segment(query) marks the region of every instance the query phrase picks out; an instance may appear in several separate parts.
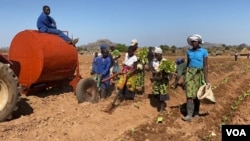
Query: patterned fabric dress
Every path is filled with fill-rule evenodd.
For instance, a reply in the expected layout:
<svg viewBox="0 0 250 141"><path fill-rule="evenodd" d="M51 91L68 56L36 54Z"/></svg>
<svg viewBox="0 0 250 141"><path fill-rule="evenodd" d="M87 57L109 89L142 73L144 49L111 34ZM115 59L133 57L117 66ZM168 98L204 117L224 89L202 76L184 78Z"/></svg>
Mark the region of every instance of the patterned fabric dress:
<svg viewBox="0 0 250 141"><path fill-rule="evenodd" d="M204 74L202 69L194 68L189 68L186 74L185 79L186 87L189 89L186 89L186 96L187 98L191 98L195 99L197 95L197 92L200 87L205 84L204 75Z"/></svg>
<svg viewBox="0 0 250 141"><path fill-rule="evenodd" d="M144 68L145 64L142 63L141 60L140 61L138 57L138 64L140 64L144 67L142 67L144 69L140 70L137 70L136 76L135 80L136 79L135 81L136 89L137 92L143 92L144 87L145 83L145 70ZM135 52L136 56L138 56L138 54L141 49L142 48L138 48Z"/></svg>
<svg viewBox="0 0 250 141"><path fill-rule="evenodd" d="M135 90L136 78L135 80L136 76L135 74L131 75L127 75L135 69L132 67L124 66L122 70L123 73L126 73L124 74L121 76L120 76L117 86L118 89L124 89L124 87L125 87L131 91L134 92Z"/></svg>
<svg viewBox="0 0 250 141"><path fill-rule="evenodd" d="M152 89L152 93L155 95L159 95L161 101L168 100L170 99L168 93L168 85L169 83L168 74L162 71L157 73L156 73L153 75L154 79ZM160 61L155 60L153 63L153 67L156 71L158 69L160 62ZM162 60L164 60L163 58Z"/></svg>
<svg viewBox="0 0 250 141"><path fill-rule="evenodd" d="M119 82L118 80L117 88L122 91L122 95L126 98L133 99L135 95L135 87L136 77L136 73L132 73L130 72L134 72L135 69L133 65L137 60L136 56L134 55L130 57L126 53L125 58L124 65L122 70L125 74L119 77Z"/></svg>
<svg viewBox="0 0 250 141"><path fill-rule="evenodd" d="M136 80L135 84L136 82L135 86L136 84L136 89L138 92L143 91L144 86L145 82L145 73L144 66L142 70L137 70L136 79Z"/></svg>

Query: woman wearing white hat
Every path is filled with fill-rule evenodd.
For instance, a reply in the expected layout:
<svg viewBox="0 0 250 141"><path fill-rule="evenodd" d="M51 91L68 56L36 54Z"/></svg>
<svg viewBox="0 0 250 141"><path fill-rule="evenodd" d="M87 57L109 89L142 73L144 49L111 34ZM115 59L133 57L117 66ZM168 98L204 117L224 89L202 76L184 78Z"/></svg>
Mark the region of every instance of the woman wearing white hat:
<svg viewBox="0 0 250 141"><path fill-rule="evenodd" d="M201 36L197 34L190 35L187 39L188 44L192 46L192 48L187 50L187 72L185 78L186 87L187 107L187 115L181 119L185 121L192 121L192 117L198 117L199 115L200 100L197 98L197 92L200 86L201 86L205 83L208 83L208 65L207 61L208 55L208 51L200 46L203 42Z"/></svg>
<svg viewBox="0 0 250 141"><path fill-rule="evenodd" d="M162 49L159 47L155 47L154 53L155 55L156 60L154 61L152 67L153 65L153 79L152 92L154 96L155 100L156 98L160 104L157 108L160 111L158 112L163 112L165 109L167 105L166 101L171 99L170 98L168 92L168 82L169 84L168 74L163 71L160 71L159 67L161 62L166 59L162 57Z"/></svg>

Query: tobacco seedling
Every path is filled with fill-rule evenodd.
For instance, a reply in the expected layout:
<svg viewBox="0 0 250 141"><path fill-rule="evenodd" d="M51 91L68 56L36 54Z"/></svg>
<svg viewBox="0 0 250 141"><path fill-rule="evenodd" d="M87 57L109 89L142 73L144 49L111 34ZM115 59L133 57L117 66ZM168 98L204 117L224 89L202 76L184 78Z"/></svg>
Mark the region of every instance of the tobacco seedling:
<svg viewBox="0 0 250 141"><path fill-rule="evenodd" d="M231 110L233 110L233 111L237 109L238 107L235 105L231 105Z"/></svg>
<svg viewBox="0 0 250 141"><path fill-rule="evenodd" d="M162 123L163 119L164 118L160 116L158 117L157 118L157 123Z"/></svg>
<svg viewBox="0 0 250 141"><path fill-rule="evenodd" d="M173 112L172 111L168 111L167 113L168 117L172 116L173 114Z"/></svg>

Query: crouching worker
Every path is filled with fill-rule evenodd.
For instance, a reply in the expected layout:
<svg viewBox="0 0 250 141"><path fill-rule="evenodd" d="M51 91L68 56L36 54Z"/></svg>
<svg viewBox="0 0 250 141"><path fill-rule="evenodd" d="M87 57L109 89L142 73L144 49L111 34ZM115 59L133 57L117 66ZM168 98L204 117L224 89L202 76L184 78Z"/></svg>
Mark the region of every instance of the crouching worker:
<svg viewBox="0 0 250 141"><path fill-rule="evenodd" d="M152 68L153 76L153 84L152 88L154 97L160 104L157 108L160 112L163 112L165 110L167 103L166 105L166 101L170 99L169 94L167 92L169 80L169 78L168 80L169 74L159 68L160 65L163 60L167 60L166 59L162 57L162 49L158 47L156 47L155 50L155 56L156 60L153 63L153 70Z"/></svg>
<svg viewBox="0 0 250 141"><path fill-rule="evenodd" d="M135 86L136 72L137 58L134 54L134 50L133 46L129 46L128 51L125 56L125 59L123 63L122 73L124 73L123 76L120 76L117 86L119 98L118 99L118 103L125 99L126 100L134 100L135 94Z"/></svg>
<svg viewBox="0 0 250 141"><path fill-rule="evenodd" d="M110 77L110 71L111 61L109 56L108 58L109 53L108 55L108 50L105 48L101 50L101 54L103 54L99 57L97 57L96 62L95 78L97 82L97 87L100 88L100 98L102 99L106 98L109 94L110 80L108 80L104 82L101 83L101 81L105 79Z"/></svg>

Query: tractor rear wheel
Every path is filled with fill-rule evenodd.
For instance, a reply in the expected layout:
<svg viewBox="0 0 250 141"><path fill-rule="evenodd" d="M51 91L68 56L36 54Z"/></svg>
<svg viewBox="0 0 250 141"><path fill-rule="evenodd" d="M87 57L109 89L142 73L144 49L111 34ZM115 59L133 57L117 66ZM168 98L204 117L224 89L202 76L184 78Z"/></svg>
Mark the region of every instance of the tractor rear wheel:
<svg viewBox="0 0 250 141"><path fill-rule="evenodd" d="M81 79L78 83L76 87L76 95L78 102L78 103L87 102L96 103L98 100L98 94L99 96L97 89L97 84L95 80L91 78L87 78L85 79Z"/></svg>
<svg viewBox="0 0 250 141"><path fill-rule="evenodd" d="M7 119L11 119L13 111L17 110L17 105L20 93L20 89L19 82L17 77L14 73L12 69L10 69L8 65L0 62L0 122L5 120Z"/></svg>

